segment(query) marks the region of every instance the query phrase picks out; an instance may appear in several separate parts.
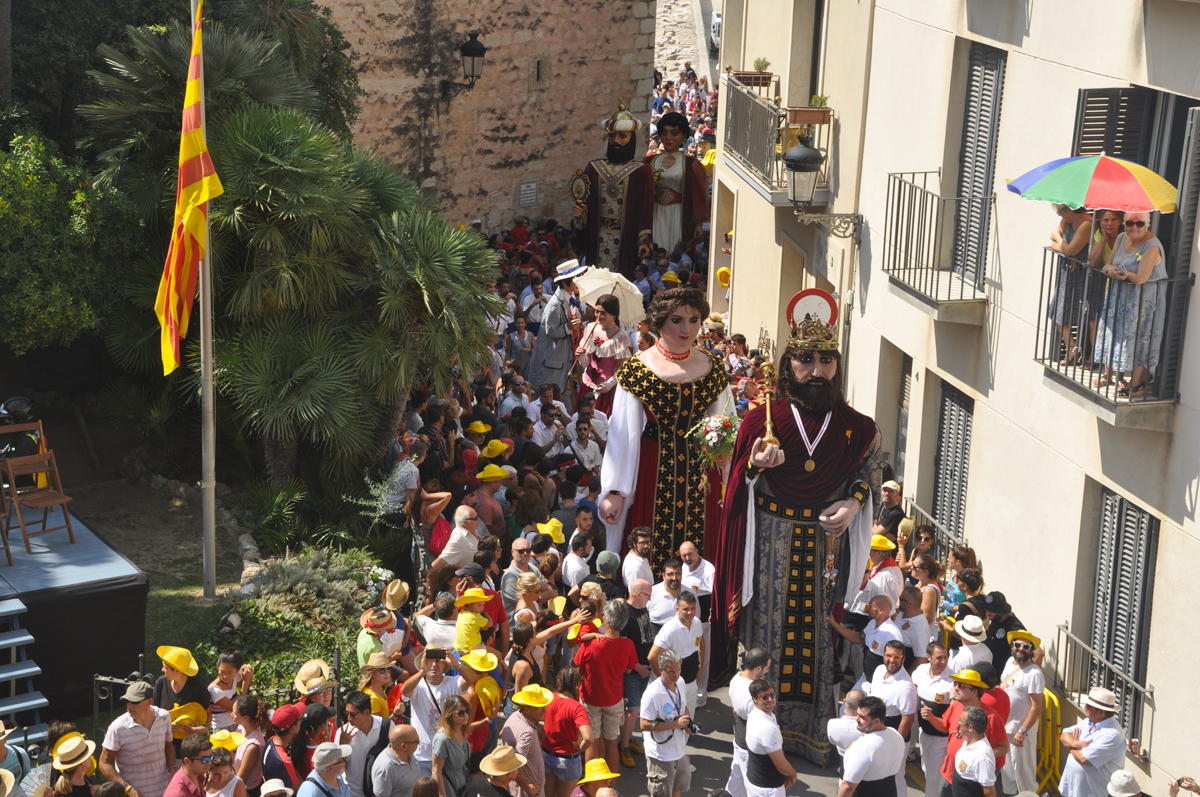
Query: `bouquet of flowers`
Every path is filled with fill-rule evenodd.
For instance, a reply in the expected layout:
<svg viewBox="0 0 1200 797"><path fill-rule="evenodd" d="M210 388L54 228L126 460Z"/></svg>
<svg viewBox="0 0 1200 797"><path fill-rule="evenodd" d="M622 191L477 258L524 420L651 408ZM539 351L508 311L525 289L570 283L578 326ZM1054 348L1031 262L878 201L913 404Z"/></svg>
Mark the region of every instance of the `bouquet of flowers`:
<svg viewBox="0 0 1200 797"><path fill-rule="evenodd" d="M395 577L394 572L379 566L372 566L359 569L354 575L355 579L367 594L371 601L377 602L384 589Z"/></svg>
<svg viewBox="0 0 1200 797"><path fill-rule="evenodd" d="M737 416L707 416L688 431L688 435L694 443L698 443L707 467L715 467L731 456L741 421Z"/></svg>

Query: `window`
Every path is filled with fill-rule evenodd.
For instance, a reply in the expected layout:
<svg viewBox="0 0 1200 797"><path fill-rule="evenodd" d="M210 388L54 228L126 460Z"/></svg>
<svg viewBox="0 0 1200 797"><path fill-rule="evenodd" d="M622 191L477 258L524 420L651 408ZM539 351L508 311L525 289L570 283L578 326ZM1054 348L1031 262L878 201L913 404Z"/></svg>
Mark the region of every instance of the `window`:
<svg viewBox="0 0 1200 797"><path fill-rule="evenodd" d="M901 381L899 391L899 400L895 449L895 460L893 468L894 477L896 481L903 483L907 440L907 429L909 417L912 383L912 369L913 361L911 356L904 354L902 358Z"/></svg>
<svg viewBox="0 0 1200 797"><path fill-rule="evenodd" d="M1074 156L1098 155L1102 153L1146 165L1150 150L1150 144L1148 111L1154 106L1151 90L1136 86L1123 88L1084 89L1079 91L1073 152Z"/></svg>
<svg viewBox="0 0 1200 797"><path fill-rule="evenodd" d="M959 541L965 540L965 509L974 400L948 383L943 381L935 465L933 513L935 520Z"/></svg>
<svg viewBox="0 0 1200 797"><path fill-rule="evenodd" d="M993 181L1006 56L1004 51L974 42L969 52L967 89L957 192L959 199L956 212L953 269L967 281L980 286L984 277L982 265L986 260L989 229L993 204Z"/></svg>
<svg viewBox="0 0 1200 797"><path fill-rule="evenodd" d="M1159 521L1134 504L1104 487L1099 537L1090 645L1117 670L1140 684L1144 684L1153 580ZM1140 728L1140 718L1126 713L1121 716L1126 728ZM1099 684L1113 689L1113 684Z"/></svg>

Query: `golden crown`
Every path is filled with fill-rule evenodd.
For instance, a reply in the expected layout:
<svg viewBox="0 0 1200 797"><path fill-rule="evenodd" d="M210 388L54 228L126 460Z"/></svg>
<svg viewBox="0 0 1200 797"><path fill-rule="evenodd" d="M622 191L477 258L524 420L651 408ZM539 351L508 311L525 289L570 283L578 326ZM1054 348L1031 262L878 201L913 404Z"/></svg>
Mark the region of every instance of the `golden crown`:
<svg viewBox="0 0 1200 797"><path fill-rule="evenodd" d="M793 325L793 331L788 343L788 348L798 350L825 351L837 351L838 343L836 329L822 320L807 314L804 319L797 324Z"/></svg>

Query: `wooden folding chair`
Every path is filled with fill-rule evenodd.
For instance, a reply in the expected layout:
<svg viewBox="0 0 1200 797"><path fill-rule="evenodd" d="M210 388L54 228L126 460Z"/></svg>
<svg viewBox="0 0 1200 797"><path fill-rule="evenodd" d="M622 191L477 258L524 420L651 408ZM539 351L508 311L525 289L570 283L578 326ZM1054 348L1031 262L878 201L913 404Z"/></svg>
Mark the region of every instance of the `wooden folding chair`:
<svg viewBox="0 0 1200 797"><path fill-rule="evenodd" d="M5 526L1 532L7 550L8 544L7 537L12 525L11 515L14 509L22 532L27 553L33 554L29 538L66 528L72 545L76 542L66 504L72 500L63 493L55 457L52 450L40 454L3 460L8 488L9 506L5 518ZM33 476L35 485L39 474L45 474L47 487L17 487L18 477ZM47 525L51 507L61 506L64 517L64 524L53 527ZM24 516L24 509L43 510L42 520L27 521ZM29 525L40 526L42 530L31 533L28 529Z"/></svg>

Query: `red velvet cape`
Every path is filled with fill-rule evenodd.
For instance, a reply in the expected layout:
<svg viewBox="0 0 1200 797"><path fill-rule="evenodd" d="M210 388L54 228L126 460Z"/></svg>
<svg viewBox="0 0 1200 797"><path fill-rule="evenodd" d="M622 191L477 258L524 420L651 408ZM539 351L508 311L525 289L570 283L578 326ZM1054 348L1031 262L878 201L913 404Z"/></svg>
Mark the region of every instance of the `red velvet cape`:
<svg viewBox="0 0 1200 797"><path fill-rule="evenodd" d="M814 450L815 470L807 473L803 464L809 457L788 401L773 401L772 420L786 458L784 465L763 471L762 476L781 503L792 508L814 507L843 493L850 478L859 467L877 433L876 423L844 402L835 407L828 429ZM724 668L736 639L736 623L741 612L747 505L751 492L745 478L747 466L756 440L764 434L766 414L765 406L758 406L747 412L739 429L727 481L722 521L708 548L708 558L718 565L714 584L711 634L714 675ZM810 441L819 433L825 415L802 415Z"/></svg>

